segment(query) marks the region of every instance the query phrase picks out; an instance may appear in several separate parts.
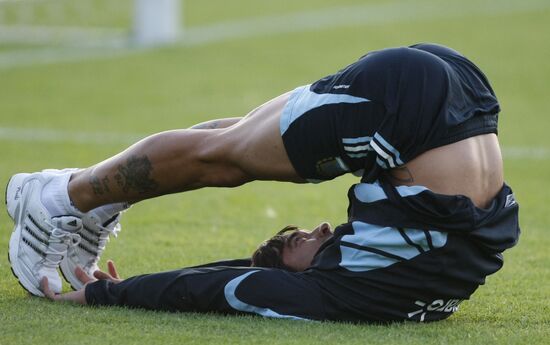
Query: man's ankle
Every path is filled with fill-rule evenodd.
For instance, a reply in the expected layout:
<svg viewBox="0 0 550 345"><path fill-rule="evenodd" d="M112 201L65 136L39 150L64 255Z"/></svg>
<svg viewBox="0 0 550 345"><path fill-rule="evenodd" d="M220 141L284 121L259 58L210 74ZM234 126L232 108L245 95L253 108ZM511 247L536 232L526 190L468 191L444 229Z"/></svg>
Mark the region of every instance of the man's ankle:
<svg viewBox="0 0 550 345"><path fill-rule="evenodd" d="M44 205L52 217L64 215L82 216L82 212L78 208L73 205L68 193L68 185L72 172L68 171L68 172L61 173L53 177L44 187L41 194L41 200Z"/></svg>

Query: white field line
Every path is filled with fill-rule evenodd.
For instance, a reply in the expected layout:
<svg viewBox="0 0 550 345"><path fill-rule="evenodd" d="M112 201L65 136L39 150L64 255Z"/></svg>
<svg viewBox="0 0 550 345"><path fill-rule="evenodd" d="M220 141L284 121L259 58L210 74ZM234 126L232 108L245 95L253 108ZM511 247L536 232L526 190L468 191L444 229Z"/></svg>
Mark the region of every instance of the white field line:
<svg viewBox="0 0 550 345"><path fill-rule="evenodd" d="M503 147L502 151L504 159L515 159L546 160L550 160L550 147L535 147L513 146L508 147Z"/></svg>
<svg viewBox="0 0 550 345"><path fill-rule="evenodd" d="M275 16L260 17L234 22L222 22L208 27L190 28L186 30L183 43L188 45L208 43L230 39L286 33L321 30L342 27L386 24L400 22L413 22L465 17L493 16L502 14L534 11L550 7L550 1L546 0L521 1L513 0L505 0L493 1L482 0L478 1L455 1L451 2L427 1L396 1L382 4L347 6L343 6Z"/></svg>
<svg viewBox="0 0 550 345"><path fill-rule="evenodd" d="M148 134L117 133L101 132L78 132L61 130L38 128L24 128L0 127L0 141L4 141L38 143L60 143L73 144L96 145L124 145L128 146L147 136ZM532 160L550 160L550 147L507 146L502 149L504 159L517 160L527 159Z"/></svg>
<svg viewBox="0 0 550 345"><path fill-rule="evenodd" d="M0 25L0 43L48 44L52 45L61 44L79 47L84 46L92 46L107 47L112 46L117 47L121 46L123 42L127 42L129 33L126 30L113 28L93 28L71 27L28 26L24 26L16 25L12 26Z"/></svg>
<svg viewBox="0 0 550 345"><path fill-rule="evenodd" d="M243 20L219 23L212 25L186 29L179 44L186 46L200 45L241 38L264 36L283 33L323 30L331 28L364 25L376 25L400 22L408 22L484 16L488 17L502 14L537 11L550 8L550 0L531 0L527 1L509 0L480 0L476 1L439 2L435 1L401 1L372 5L343 6L281 15L257 17ZM97 39L92 45L82 44L57 48L30 49L0 53L0 69L39 64L104 58L132 54L145 50L132 45L131 40L120 39L124 36L116 33L111 39L106 39L107 44L98 46ZM79 30L73 37L70 32L64 35L74 42L73 38L85 34ZM92 31L92 35L98 35Z"/></svg>
<svg viewBox="0 0 550 345"><path fill-rule="evenodd" d="M105 132L101 133L85 132L80 132L39 128L22 128L0 127L0 140L4 140L18 142L37 142L35 143L45 142L75 144L84 144L97 145L105 144L109 145L113 144L128 145L134 143L148 135L131 134L127 133L121 134Z"/></svg>

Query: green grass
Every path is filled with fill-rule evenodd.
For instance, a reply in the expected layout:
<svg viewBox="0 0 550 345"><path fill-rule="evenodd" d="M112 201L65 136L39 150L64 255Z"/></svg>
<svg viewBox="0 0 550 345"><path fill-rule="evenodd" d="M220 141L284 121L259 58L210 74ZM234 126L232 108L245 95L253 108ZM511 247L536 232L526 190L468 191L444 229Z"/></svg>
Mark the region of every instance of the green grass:
<svg viewBox="0 0 550 345"><path fill-rule="evenodd" d="M29 5L13 2L9 2L1 5L1 11L0 24L7 25L29 24L44 26L64 26L130 28L133 17L133 0L118 0L114 2L110 0L58 0L53 3L49 1L36 2ZM270 16L330 7L336 6L360 4L367 2L360 0L303 0L299 1L287 0L274 1L268 0L241 0L237 3L220 0L186 0L182 2L180 18L186 27L191 27L260 16Z"/></svg>
<svg viewBox="0 0 550 345"><path fill-rule="evenodd" d="M329 74L372 49L428 41L439 42L458 49L475 61L490 78L503 107L500 120L500 139L503 147L540 147L550 150L548 104L550 72L550 9L527 12L388 23L226 41L203 46L166 48L114 59L0 69L0 128L42 128L81 132L144 135L166 129L185 127L208 118L240 115L277 94ZM550 159L522 158L505 159L505 174L521 205L520 221L523 233L518 246L505 253L505 267L491 278L449 319L440 323L380 326L274 320L251 316L233 317L214 315L160 313L119 308L87 308L29 298L12 277L6 257L11 224L4 212L0 216L0 344L147 344L151 343L228 344L276 343L285 344L457 344L537 344L548 343L550 332L550 236L549 191ZM155 199L135 205L124 217L122 234L110 243L103 258L113 258L125 276L181 267L219 259L249 256L256 244L289 222L310 227L325 219L335 224L345 221L347 187L357 180L350 176L316 186L257 182L235 189L208 189ZM32 171L48 167L88 166L125 148L124 142L87 144L0 139L0 182L19 171ZM237 6L216 12L218 2L189 1L186 16L193 25L259 15L307 10L314 1L293 1L279 8L267 1L240 1L242 12ZM267 208L275 209L276 217L267 217ZM323 7L337 2L324 1Z"/></svg>
<svg viewBox="0 0 550 345"><path fill-rule="evenodd" d="M43 26L118 27L128 27L131 21L132 14L132 0L119 0L115 1L105 0L80 0L76 1L68 0L62 0L48 1L34 1L17 2L19 1L6 2L0 6L1 15L0 20L0 24L5 25L18 25L22 24Z"/></svg>

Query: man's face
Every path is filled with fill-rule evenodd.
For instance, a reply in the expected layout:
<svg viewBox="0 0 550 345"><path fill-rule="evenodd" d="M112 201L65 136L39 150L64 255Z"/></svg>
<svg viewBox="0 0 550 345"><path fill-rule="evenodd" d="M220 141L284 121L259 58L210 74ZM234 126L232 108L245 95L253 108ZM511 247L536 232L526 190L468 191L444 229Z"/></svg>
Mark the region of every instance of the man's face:
<svg viewBox="0 0 550 345"><path fill-rule="evenodd" d="M325 222L316 227L314 230L310 231L300 229L288 234L287 236L282 254L282 262L288 267L296 271L303 271L310 266L316 253L323 243L333 236L330 224Z"/></svg>

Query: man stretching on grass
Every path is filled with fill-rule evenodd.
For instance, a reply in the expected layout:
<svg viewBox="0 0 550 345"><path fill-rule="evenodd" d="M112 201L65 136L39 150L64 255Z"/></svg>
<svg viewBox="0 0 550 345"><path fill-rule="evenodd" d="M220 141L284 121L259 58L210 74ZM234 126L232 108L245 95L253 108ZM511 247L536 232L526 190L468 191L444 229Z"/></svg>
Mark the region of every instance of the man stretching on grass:
<svg viewBox="0 0 550 345"><path fill-rule="evenodd" d="M124 280L120 279L112 262L108 262L108 273L96 271L93 278L78 267L75 274L87 286L74 292L57 295L49 289L47 277L42 280L42 290L48 298L58 301L68 301L91 305L135 307L165 311L219 312L228 314L249 313L282 318L363 322L383 322L409 320L420 321L434 321L446 318L456 311L461 301L468 298L485 280L486 276L498 270L502 265L501 252L517 241L517 206L511 206L505 197L497 197L490 209L483 212L484 225L472 230L449 226L445 232L433 230L420 230L424 218L411 219L399 209L407 204L427 205L426 201L442 197L424 188L401 186L387 194L384 185L361 183L350 188L349 222L338 226L333 233L329 223L322 223L311 232L294 227L286 227L271 239L262 243L249 260L233 260L167 272L137 276ZM449 217L448 209L440 209L446 212L443 217L433 219L443 223L455 221L461 223L469 218L468 210L464 209ZM405 219L406 227L380 226L371 221L378 218L395 217L394 223L400 223Z"/></svg>
<svg viewBox="0 0 550 345"><path fill-rule="evenodd" d="M362 183L350 188L349 222L341 227L305 271L296 274L283 269L268 270L215 268L213 279L198 279L202 274L188 273L187 288L211 294L212 287L223 292L226 302L234 310L274 316L289 316L315 319L402 320L416 315L423 320L442 319L458 299L466 298L487 274L496 271L502 264L501 251L515 244L519 231L517 220L518 207L511 190L504 182L501 156L497 136L498 102L485 76L473 63L455 51L438 45L421 44L410 47L387 49L370 53L335 74L275 98L244 117L214 121L185 130L168 131L148 137L108 160L83 170L49 170L38 173L13 175L6 190L7 209L16 224L10 240L10 262L14 273L24 288L35 295L44 296L39 283L46 277L54 294L62 290L57 266L75 289L83 287L75 269L80 265L89 276L95 271L109 234L119 230L119 213L131 203L161 195L211 186L234 187L253 180L270 180L300 182L320 182L351 172L363 176ZM244 302L239 291L257 291L253 300ZM274 311L277 305L298 306L283 313ZM177 283L168 288L181 289Z"/></svg>

